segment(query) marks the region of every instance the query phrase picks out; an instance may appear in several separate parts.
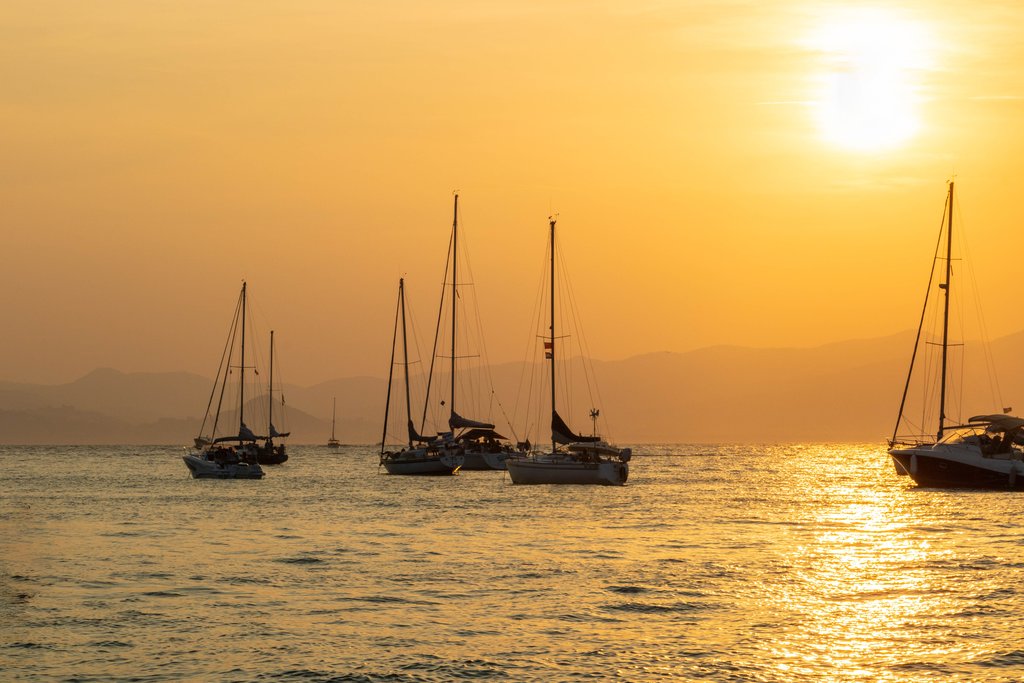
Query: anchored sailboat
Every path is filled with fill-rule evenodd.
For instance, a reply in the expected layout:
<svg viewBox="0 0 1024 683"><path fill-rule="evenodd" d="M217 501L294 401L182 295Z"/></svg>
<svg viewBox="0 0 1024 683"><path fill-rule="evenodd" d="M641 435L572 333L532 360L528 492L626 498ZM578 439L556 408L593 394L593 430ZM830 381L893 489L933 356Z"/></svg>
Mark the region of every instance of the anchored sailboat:
<svg viewBox="0 0 1024 683"><path fill-rule="evenodd" d="M331 436L327 443L327 448L336 449L340 448L340 443L335 436L336 414L336 397L333 397L332 402L332 429Z"/></svg>
<svg viewBox="0 0 1024 683"><path fill-rule="evenodd" d="M268 430L264 442L258 450L258 463L263 464L281 464L288 460L285 444L274 444L274 438L284 438L289 436L290 432L279 433L273 423L274 389L274 360L275 356L274 331L271 329L270 336L269 380L268 401Z"/></svg>
<svg viewBox="0 0 1024 683"><path fill-rule="evenodd" d="M1010 408L1004 408L1003 413L980 415L969 418L966 424L951 423L947 412L950 338L950 304L953 281L953 214L954 182L948 186L945 233L945 258L940 257L941 238L936 253L934 264L942 263L944 272L938 288L943 294L943 307L937 429L934 435L918 434L907 436L898 434L907 418L905 411L932 291L934 268L917 334L895 429L889 443L889 451L898 475L909 475L918 485L948 488L1024 489L1024 453L1018 443L1024 433L1024 420L1009 414Z"/></svg>
<svg viewBox="0 0 1024 683"><path fill-rule="evenodd" d="M549 220L550 236L550 312L549 336L543 341L545 359L550 361L551 452L512 455L505 461L513 484L588 484L623 485L628 478L631 449L612 446L596 435L596 410L590 413L595 420L595 434L589 437L575 434L558 413L556 402L556 315L555 228L556 222L554 218Z"/></svg>
<svg viewBox="0 0 1024 683"><path fill-rule="evenodd" d="M253 369L246 365L245 350L246 320L247 303L246 299L247 285L243 282L229 333L228 339L208 405L206 416L196 439L194 448L182 457L193 478L239 478L256 479L264 477L264 473L258 462L258 437L246 426L244 417L246 369ZM231 372L235 337L240 331L239 365L235 366L239 371L238 396L239 424L235 435L216 437L223 399ZM210 419L215 396L217 400L216 409L213 413L210 435L204 435L204 431Z"/></svg>
<svg viewBox="0 0 1024 683"><path fill-rule="evenodd" d="M405 304L404 279L400 279L390 367L379 464L384 466L388 474L421 475L454 475L464 463L461 447L451 439L451 434L441 435L433 439L421 436L416 432L411 413L408 349ZM398 338L398 322L401 318L401 329L404 379L406 423L408 434L407 446L398 450L387 451L388 422L390 406L395 354Z"/></svg>
<svg viewBox="0 0 1024 683"><path fill-rule="evenodd" d="M424 409L424 424L430 403L430 392L433 376L434 365L442 332L441 319L447 302L450 308L450 391L448 399L448 429L453 433L453 438L463 449L464 463L461 470L505 470L504 460L514 452L504 436L495 431L495 425L489 422L467 418L456 412L459 358L457 344L459 328L458 321L458 304L465 299L459 290L459 196L456 192L454 198L453 221L445 277L438 314L438 320ZM447 279L450 274L450 289Z"/></svg>

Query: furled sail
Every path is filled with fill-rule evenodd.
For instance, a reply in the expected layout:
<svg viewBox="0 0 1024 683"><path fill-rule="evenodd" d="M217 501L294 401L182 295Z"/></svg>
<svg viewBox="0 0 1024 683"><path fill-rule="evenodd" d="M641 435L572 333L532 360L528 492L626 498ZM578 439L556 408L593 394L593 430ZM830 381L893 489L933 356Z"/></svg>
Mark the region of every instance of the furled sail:
<svg viewBox="0 0 1024 683"><path fill-rule="evenodd" d="M291 432L279 433L276 429L272 422L269 426L269 433L271 438L279 438L277 437L283 438L289 436Z"/></svg>
<svg viewBox="0 0 1024 683"><path fill-rule="evenodd" d="M231 436L219 437L214 440L214 443L220 443L228 441L255 441L260 438L255 435L243 422L240 427L239 434L235 436Z"/></svg>
<svg viewBox="0 0 1024 683"><path fill-rule="evenodd" d="M238 437L239 441L254 441L258 438L243 422L240 426L240 429Z"/></svg>
<svg viewBox="0 0 1024 683"><path fill-rule="evenodd" d="M412 420L410 419L408 422L408 429L409 437L410 441L414 442L427 443L431 441L434 437L426 437L419 434L418 433L415 428Z"/></svg>
<svg viewBox="0 0 1024 683"><path fill-rule="evenodd" d="M564 444L577 443L581 442L586 443L599 441L601 437L593 436L583 436L574 434L557 412L553 412L552 417L552 439L557 443Z"/></svg>
<svg viewBox="0 0 1024 683"><path fill-rule="evenodd" d="M489 423L471 420L463 417L452 411L448 424L451 429L469 429L473 428L482 429L494 429L495 425Z"/></svg>
<svg viewBox="0 0 1024 683"><path fill-rule="evenodd" d="M486 428L473 428L459 435L459 440L464 441L471 441L479 439L508 440L504 436L492 429Z"/></svg>

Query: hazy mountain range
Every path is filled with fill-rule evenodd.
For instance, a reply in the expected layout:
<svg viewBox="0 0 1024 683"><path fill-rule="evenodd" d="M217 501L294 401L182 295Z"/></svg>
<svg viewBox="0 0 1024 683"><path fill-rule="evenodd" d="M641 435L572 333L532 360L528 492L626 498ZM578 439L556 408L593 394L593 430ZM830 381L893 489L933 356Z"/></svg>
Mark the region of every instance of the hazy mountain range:
<svg viewBox="0 0 1024 683"><path fill-rule="evenodd" d="M903 386L914 334L909 333L807 348L764 349L718 346L681 353L653 353L616 361L593 362L603 404L598 407L610 421L612 438L621 443L715 442L882 441L891 433ZM0 382L0 444L187 444L196 435L211 391L211 379L187 373L126 373L100 368L69 384L52 385ZM337 397L337 438L350 444L379 442L387 378L351 377L304 387L285 385L286 419L277 427L291 429L294 443L324 443L331 432L331 397ZM990 346L1005 406L1024 405L1024 331L995 340ZM980 387L954 399L963 404L964 415L1001 410L990 390L984 364L979 361L965 372ZM496 396L502 396L502 410L510 414L525 368L521 362L491 367ZM580 432L589 432L589 400L577 400L566 418ZM503 433L508 431L501 411L489 416ZM581 378L571 391L577 397L588 395ZM544 441L544 433L529 436Z"/></svg>

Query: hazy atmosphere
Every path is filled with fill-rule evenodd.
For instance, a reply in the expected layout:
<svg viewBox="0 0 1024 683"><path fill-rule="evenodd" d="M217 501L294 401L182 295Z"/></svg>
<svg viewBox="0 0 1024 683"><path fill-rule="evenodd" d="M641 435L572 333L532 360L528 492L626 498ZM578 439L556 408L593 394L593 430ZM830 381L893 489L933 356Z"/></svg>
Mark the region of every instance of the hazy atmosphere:
<svg viewBox="0 0 1024 683"><path fill-rule="evenodd" d="M7 237L0 295L5 324L0 377L13 382L67 384L102 366L125 372L187 372L211 378L239 283L248 280L260 330L276 329L282 380L305 387L351 376L386 377L396 282L403 275L422 330L430 330L442 279L454 189L462 196L462 228L491 363L527 361L528 320L541 270L548 215L557 212L564 250L594 358L613 362L652 352L684 352L714 345L797 348L894 335L915 325L948 179L956 173L961 214L992 338L1017 332L1012 257L1024 244L1018 193L1024 105L1017 6L916 3L855 9L839 3L422 3L267 2L256 5L116 2L65 3L14 1L4 9L4 90L0 97L0 210Z"/></svg>
<svg viewBox="0 0 1024 683"><path fill-rule="evenodd" d="M763 683L1024 682L1024 418L1024 329L1019 262L1024 250L1024 2L889 0L5 0L0 11L0 566L0 678L24 681L518 681L758 681Z"/></svg>

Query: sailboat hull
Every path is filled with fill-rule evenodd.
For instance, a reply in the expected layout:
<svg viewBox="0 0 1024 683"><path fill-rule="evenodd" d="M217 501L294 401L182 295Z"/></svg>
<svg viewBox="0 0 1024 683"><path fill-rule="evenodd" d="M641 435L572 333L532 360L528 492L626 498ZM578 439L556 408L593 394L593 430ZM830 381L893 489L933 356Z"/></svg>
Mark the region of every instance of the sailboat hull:
<svg viewBox="0 0 1024 683"><path fill-rule="evenodd" d="M260 479L264 477L264 472L258 463L236 462L220 462L206 458L199 454L187 454L183 459L193 478L200 479Z"/></svg>
<svg viewBox="0 0 1024 683"><path fill-rule="evenodd" d="M1024 490L1024 461L983 455L978 448L961 445L936 444L902 449L889 450L897 469L903 469L918 486L941 488L958 488L1008 490Z"/></svg>
<svg viewBox="0 0 1024 683"><path fill-rule="evenodd" d="M282 464L288 460L288 456L283 445L275 446L261 447L258 451L257 462L262 465L271 465Z"/></svg>
<svg viewBox="0 0 1024 683"><path fill-rule="evenodd" d="M549 456L511 457L506 460L507 469L513 484L566 484L589 485L624 485L628 478L629 470L628 463L608 460L599 462L584 462L571 457Z"/></svg>
<svg viewBox="0 0 1024 683"><path fill-rule="evenodd" d="M464 453L465 462L461 468L463 470L472 470L477 471L490 470L492 469L484 457L484 453L468 451Z"/></svg>
<svg viewBox="0 0 1024 683"><path fill-rule="evenodd" d="M506 449L494 452L483 450L474 450L466 449L463 454L465 461L460 470L487 471L503 470L507 469L505 461L512 452Z"/></svg>
<svg viewBox="0 0 1024 683"><path fill-rule="evenodd" d="M441 476L456 474L463 465L464 459L462 455L446 454L427 454L421 455L413 451L412 453L402 452L395 454L387 454L381 461L388 474L399 475Z"/></svg>
<svg viewBox="0 0 1024 683"><path fill-rule="evenodd" d="M507 470L507 460L512 454L506 451L495 453L484 453L483 457L490 470L498 470L502 471Z"/></svg>

